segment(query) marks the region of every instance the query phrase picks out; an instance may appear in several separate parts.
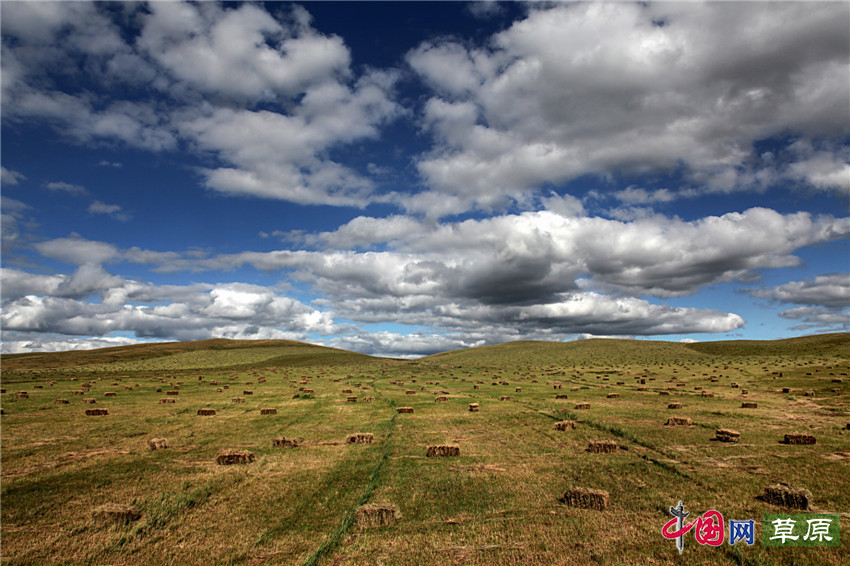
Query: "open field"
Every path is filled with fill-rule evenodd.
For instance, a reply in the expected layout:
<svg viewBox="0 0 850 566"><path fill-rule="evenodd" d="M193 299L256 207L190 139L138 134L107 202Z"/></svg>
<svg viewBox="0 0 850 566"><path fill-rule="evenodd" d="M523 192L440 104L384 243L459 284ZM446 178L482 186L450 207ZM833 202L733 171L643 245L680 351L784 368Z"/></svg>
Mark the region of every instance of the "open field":
<svg viewBox="0 0 850 566"><path fill-rule="evenodd" d="M521 342L441 354L414 361L389 360L290 342L213 341L113 348L98 351L2 356L2 481L0 524L2 564L405 564L848 564L850 551L850 334L835 334L772 342L722 342L694 344L594 339L570 343ZM729 519L756 519L756 545L701 546L687 534L683 556L659 533L679 499L695 517L713 508ZM839 547L768 548L761 543L763 513L840 513L843 531ZM787 510L760 500L765 487L781 482L809 489L814 499L810 511ZM395 525L366 528L355 523L355 510L364 503L392 504L401 514ZM568 489L578 487L609 492L607 510L582 509L558 501ZM94 519L93 510L109 502L134 506L141 517L121 524L105 524ZM216 456L223 449L249 450L255 459L247 464L217 465ZM426 458L429 445L458 446L459 456ZM792 432L815 436L816 444L788 445L779 442ZM739 443L715 442L715 429L740 431ZM618 449L609 453L586 450L596 441L615 441ZM346 443L349 434L372 433L372 443ZM272 446L275 436L298 440L298 447ZM146 444L154 437L167 439L167 448L151 451ZM664 426L670 416L692 420L689 426ZM576 427L556 431L555 422L573 420ZM108 415L88 416L85 409L107 409ZM198 409L215 409L215 415L199 416Z"/></svg>

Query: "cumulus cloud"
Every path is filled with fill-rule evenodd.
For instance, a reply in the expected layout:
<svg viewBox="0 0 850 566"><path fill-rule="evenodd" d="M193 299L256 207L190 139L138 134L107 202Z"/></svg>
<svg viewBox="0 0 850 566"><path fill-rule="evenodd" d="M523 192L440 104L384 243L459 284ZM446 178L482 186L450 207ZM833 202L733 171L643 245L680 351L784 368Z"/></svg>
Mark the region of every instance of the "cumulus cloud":
<svg viewBox="0 0 850 566"><path fill-rule="evenodd" d="M360 323L392 323L442 329L466 343L533 336L560 340L573 334L618 335L656 335L697 332L729 332L744 324L739 315L703 309L674 308L646 301L645 296L664 298L694 294L704 287L721 282L752 281L762 269L792 266L801 261L793 253L801 247L849 237L850 220L802 213L784 215L768 209L756 208L688 222L658 215L627 221L558 214L552 211L529 212L477 220L438 223L409 217L357 218L335 231L297 235L298 240L311 249L235 253L199 258L170 258L162 268L173 270L228 270L249 265L266 272L279 272L308 286L321 297L313 302L335 317ZM381 351L394 351L384 343Z"/></svg>
<svg viewBox="0 0 850 566"><path fill-rule="evenodd" d="M53 336L105 336L117 332L132 332L138 338L188 340L215 337L238 338L273 338L304 339L308 333L330 333L335 325L328 315L266 287L236 283L159 286L124 279L106 272L102 267L86 264L70 275L42 276L8 268L1 270L4 298L1 319L5 333L27 333L31 336L45 335L46 344L50 344Z"/></svg>
<svg viewBox="0 0 850 566"><path fill-rule="evenodd" d="M756 208L687 220L657 213L653 207L712 192L771 190L783 182L794 190L847 194L850 184L848 61L850 8L843 3L707 4L544 3L525 6L523 18L483 42L431 37L404 56L415 84L399 82L403 73L357 65L343 39L316 29L304 7L161 2L144 4L1 2L3 34L2 95L4 125L35 120L77 143L191 153L202 184L211 191L299 203L361 207L378 203L398 207L387 217L359 216L332 230L312 233L258 226L287 243L283 250L226 252L122 248L75 234L31 244L28 253L68 264L67 273L2 268L3 329L16 335L14 349L63 344L67 335L87 341L117 333L160 339L223 337L290 338L323 335L335 346L401 357L523 338L561 340L581 336L641 336L734 331L745 323L738 313L664 305L666 298L689 296L717 283L755 283L763 270L800 265L799 249L850 236L850 219ZM424 187L416 195L377 184L395 176L369 152L391 121L410 115L395 99L398 86L429 89L416 100L416 123L430 147L412 158ZM752 296L799 306L780 314L804 328L839 328L847 303L847 277L835 274L751 291ZM112 274L121 263L136 263L164 278L178 271L231 273L249 266L280 278L275 288L232 282L155 285ZM28 205L3 196L3 251L21 246ZM609 179L611 190L572 196L569 183L586 175ZM130 216L118 205L94 199L87 212L126 221ZM57 179L42 186L61 193L93 198L85 187ZM422 329L408 333L358 331L347 322ZM480 3L470 8L482 17L494 15L501 5ZM2 182L11 187L25 177L3 167ZM315 298L308 304L286 294L294 287ZM603 218L585 208L611 205ZM97 156L89 164L121 166ZM663 185L646 177L669 172Z"/></svg>
<svg viewBox="0 0 850 566"><path fill-rule="evenodd" d="M393 79L382 72L363 76L352 88L337 82L320 85L307 92L295 110L288 115L274 112L216 108L182 121L179 127L183 136L194 141L198 148L213 153L232 166L205 169L204 173L206 186L221 192L286 200L304 204L365 205L373 187L372 182L351 169L328 158L326 153L335 146L378 136L377 126L394 115L398 108L387 95Z"/></svg>
<svg viewBox="0 0 850 566"><path fill-rule="evenodd" d="M550 210L442 223L402 216L381 218L359 217L333 231L297 235L307 249L210 255L125 249L73 235L35 245L40 254L80 266L73 276L60 282L54 277L32 278L30 291L18 281L24 276L10 272L9 294L17 311L60 311L87 292L100 292L111 316L118 316L115 306L157 300L179 293L186 295L170 304L192 309L200 322L213 318L238 326L267 328L271 320L291 319L314 331L331 328L337 318L363 324L390 323L442 329L469 344L510 336L561 339L577 334L612 335L653 335L733 331L745 323L739 315L704 309L674 308L646 300L690 295L713 283L756 280L760 270L799 264L795 251L803 247L850 236L850 220L804 213L782 214L769 209L757 208L688 222L655 214L630 221L559 214ZM225 271L251 266L309 287L318 297L310 308L261 287L236 284L196 290L172 288L156 299L150 289L110 280L100 264L123 261L148 264L161 271ZM752 292L762 298L832 296L839 301L846 278L828 275L810 283ZM120 312L123 330L142 320L137 312ZM90 322L81 331L102 328ZM41 293L47 298L27 298Z"/></svg>
<svg viewBox="0 0 850 566"><path fill-rule="evenodd" d="M208 94L251 100L274 99L281 94L287 97L303 92L310 84L326 81L330 76L347 74L351 56L340 37L322 35L311 28L309 13L297 6L291 14L291 21L282 23L258 6L247 4L228 10L211 3L196 5L184 3L151 3L139 41L139 45L178 80Z"/></svg>
<svg viewBox="0 0 850 566"><path fill-rule="evenodd" d="M424 107L421 124L436 142L433 150L420 156L417 166L431 190L452 200L448 215L474 206L486 210L506 205L549 183L563 183L586 173L673 171L684 166L694 185L710 191L749 189L759 173L750 169L754 141L789 131L805 139L843 137L850 131L846 109L850 103L848 88L848 5L831 3L811 4L788 3L766 9L760 4L692 3L670 4L578 3L532 8L528 16L492 38L488 45L472 46L449 39L422 44L408 55L408 64L435 91ZM817 162L800 162L793 174L819 187L844 187L846 161L833 154L821 156ZM415 198L405 202L408 210L421 211L433 199ZM628 198L644 197L633 192L619 195ZM645 196L668 199L669 193Z"/></svg>
<svg viewBox="0 0 850 566"><path fill-rule="evenodd" d="M130 345L149 342L121 336L112 336L81 338L69 338L58 335L45 335L22 332L4 332L4 340L0 345L3 354L11 354L95 349Z"/></svg>
<svg viewBox="0 0 850 566"><path fill-rule="evenodd" d="M745 322L739 315L710 310L665 307L636 299L616 299L593 293L580 293L561 296L558 302L542 305L501 307L455 303L444 305L430 305L428 310L397 315L394 319L405 324L426 324L439 327L442 333L422 331L403 334L392 332L360 332L335 338L330 344L336 347L391 357L416 357L450 350L495 344L516 340L538 340L561 341L581 337L655 335L702 332L729 332L741 327ZM339 311L346 316L357 316L349 304Z"/></svg>
<svg viewBox="0 0 850 566"><path fill-rule="evenodd" d="M802 281L793 281L770 288L761 288L750 291L749 294L754 297L774 300L779 302L828 307L850 307L850 274L842 273L838 274L817 275L813 279Z"/></svg>
<svg viewBox="0 0 850 566"><path fill-rule="evenodd" d="M38 120L50 123L65 136L83 144L107 140L153 151L173 150L182 144L207 158L201 173L206 187L225 193L286 200L304 204L365 206L374 188L365 175L332 159L329 153L343 145L377 137L380 126L401 112L392 97L396 73L368 69L358 76L352 71L350 52L340 37L322 34L312 27L307 10L297 6L271 13L253 3L227 7L213 3L154 2L145 6L127 5L120 12L98 4L44 3L3 6L3 90L4 120ZM56 77L74 76L82 68L86 79L117 93L132 88L133 99L95 95L91 89L73 90ZM140 25L135 42L124 41L118 21L128 17Z"/></svg>
<svg viewBox="0 0 850 566"><path fill-rule="evenodd" d="M801 181L818 190L826 191L833 190L850 198L850 152L847 148L831 147L819 148L807 141L796 141L789 149L793 156L793 161L788 167L788 176Z"/></svg>
<svg viewBox="0 0 850 566"><path fill-rule="evenodd" d="M847 272L836 274L818 275L811 279L802 281L793 281L770 288L759 288L748 291L750 296L782 303L805 305L780 312L779 317L800 322L791 329L797 330L844 331L850 329L850 276Z"/></svg>
<svg viewBox="0 0 850 566"><path fill-rule="evenodd" d="M3 91L4 121L38 119L54 125L59 132L71 139L85 143L101 139L118 140L131 146L156 151L173 148L176 140L164 122L163 112L152 103L142 103L123 100L107 100L94 96L89 90L65 91L58 87L56 77L66 79L81 69L88 79L105 86L124 81L134 88L146 87L157 73L138 56L122 37L119 25L112 20L114 14L95 3L61 2L14 3L2 4L3 58ZM127 6L127 11L139 8Z"/></svg>
<svg viewBox="0 0 850 566"><path fill-rule="evenodd" d="M845 331L850 330L850 313L845 310L832 308L812 307L799 307L781 312L779 316L791 320L798 321L801 323L792 327L793 330L808 331L815 329L821 332L826 331Z"/></svg>
<svg viewBox="0 0 850 566"><path fill-rule="evenodd" d="M545 211L428 226L425 222L399 218L373 219L362 217L343 226L337 232L321 233L312 238L335 246L361 247L370 242L392 243L386 252L274 252L267 254L239 254L209 259L210 267L230 262L240 265L248 263L262 269L303 268L306 276L332 295L343 297L350 288L376 295L410 296L442 293L448 296L461 296L492 303L543 302L556 293L595 287L638 296L649 295L664 297L687 295L716 282L752 279L756 269L796 265L799 261L792 251L808 245L849 236L850 220L812 216L806 213L783 215L768 209L755 209L687 222L658 215L629 222L593 217L571 217Z"/></svg>

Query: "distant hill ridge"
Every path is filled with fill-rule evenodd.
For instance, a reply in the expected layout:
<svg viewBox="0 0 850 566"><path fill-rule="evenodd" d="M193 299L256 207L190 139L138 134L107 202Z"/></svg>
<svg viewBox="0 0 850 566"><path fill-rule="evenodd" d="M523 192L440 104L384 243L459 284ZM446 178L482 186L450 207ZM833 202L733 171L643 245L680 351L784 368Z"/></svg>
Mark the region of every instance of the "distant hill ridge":
<svg viewBox="0 0 850 566"><path fill-rule="evenodd" d="M421 358L410 363L433 364L462 363L466 364L499 365L510 361L512 365L522 364L601 363L684 363L707 357L774 356L789 355L850 357L850 333L835 333L768 341L739 340L690 343L620 339L592 339L569 342L522 341L445 352ZM148 343L97 349L46 353L6 354L2 356L2 368L11 371L49 368L66 369L96 366L101 370L113 365L116 370L147 369L184 369L246 365L334 365L374 361L374 357L344 350L290 340L246 340L208 339L199 341Z"/></svg>
<svg viewBox="0 0 850 566"><path fill-rule="evenodd" d="M329 361L327 357L358 358L370 358L365 355L338 349L289 340L234 340L217 338L197 341L147 343L86 350L77 350L58 352L7 354L0 357L4 369L13 371L46 368L69 368L95 366L107 364L129 364L142 361L178 357L199 360L198 365L173 364L183 366L161 369L184 369L249 364L262 361L269 362L281 357L287 358L278 365L291 365L295 358L307 363L310 359ZM211 356L216 353L233 353L233 364L205 364L200 361L206 351Z"/></svg>

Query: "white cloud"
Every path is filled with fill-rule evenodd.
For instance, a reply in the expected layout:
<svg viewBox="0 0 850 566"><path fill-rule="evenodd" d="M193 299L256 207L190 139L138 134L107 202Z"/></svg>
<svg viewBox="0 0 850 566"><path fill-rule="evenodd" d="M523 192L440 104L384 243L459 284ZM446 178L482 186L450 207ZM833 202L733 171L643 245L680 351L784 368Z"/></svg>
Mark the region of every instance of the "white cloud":
<svg viewBox="0 0 850 566"><path fill-rule="evenodd" d="M395 115L399 108L387 96L394 80L391 76L379 72L363 76L352 88L338 82L327 82L309 89L290 114L225 108L212 108L180 121L180 133L203 150L212 152L232 166L205 170L206 184L209 188L228 193L279 199L305 204L322 204L364 206L372 189L372 184L367 178L327 157L327 152L334 147L378 136L377 126Z"/></svg>
<svg viewBox="0 0 850 566"><path fill-rule="evenodd" d="M84 265L88 264L97 265L113 260L119 255L118 249L114 245L103 242L93 241L85 239L73 233L69 238L59 238L35 244L35 248L42 256L77 265Z"/></svg>
<svg viewBox="0 0 850 566"><path fill-rule="evenodd" d="M16 185L22 180L27 179L24 175L16 171L7 169L4 167L0 167L0 183L7 185Z"/></svg>
<svg viewBox="0 0 850 566"><path fill-rule="evenodd" d="M489 46L471 47L449 40L425 43L408 55L409 64L435 92L424 108L422 125L435 139L435 149L419 157L418 168L431 189L454 204L453 214L474 206L486 210L502 206L550 183L562 183L588 173L672 171L683 165L695 185L710 191L746 190L768 173L749 171L754 142L781 133L793 133L808 139L846 136L850 129L847 54L850 50L847 4L835 3L732 4L663 3L646 5L619 3L581 3L531 8L530 15L492 38ZM837 164L835 155L822 157L827 164L800 164L798 173L817 186L844 186L846 159ZM406 202L408 211L423 211L432 200L419 197ZM672 195L656 193L643 200L667 200Z"/></svg>
<svg viewBox="0 0 850 566"><path fill-rule="evenodd" d="M289 270L330 297L419 296L465 297L495 304L534 301L545 302L555 294L581 289L612 291L637 296L673 297L693 294L706 285L724 282L753 280L759 269L795 266L801 261L792 253L801 247L849 237L850 219L800 213L783 215L769 209L756 208L690 222L654 215L626 222L595 217L571 217L545 211L434 225L408 218L358 219L333 232L300 237L306 242L356 248L372 243L388 243L387 251L288 251L227 253L207 258L169 261L165 269L229 269L250 264L263 271Z"/></svg>
<svg viewBox="0 0 850 566"><path fill-rule="evenodd" d="M124 280L105 271L100 265L83 264L71 276L61 275L39 275L12 268L0 268L0 281L2 281L2 293L3 299L17 299L27 295L48 295L60 297L83 298L98 292L106 292L114 288L124 285Z"/></svg>
<svg viewBox="0 0 850 566"><path fill-rule="evenodd" d="M504 6L497 0L476 0L468 3L467 8L473 16L482 19L492 18L497 15L502 14L505 10Z"/></svg>
<svg viewBox="0 0 850 566"><path fill-rule="evenodd" d="M90 214L104 214L121 221L128 221L131 217L127 213L122 211L122 207L118 205L112 205L104 203L98 200L94 200L87 209Z"/></svg>
<svg viewBox="0 0 850 566"><path fill-rule="evenodd" d="M817 149L812 144L802 141L798 141L792 145L791 150L796 159L789 167L788 175L792 178L801 180L813 187L820 190L834 190L842 195L850 196L850 152L847 148L839 149L835 148Z"/></svg>
<svg viewBox="0 0 850 566"><path fill-rule="evenodd" d="M406 334L382 331L368 333L364 332L345 336L331 340L329 346L353 351L366 352L377 356L397 358L414 358L457 349L483 346L488 344L487 340L466 335L452 334L412 333Z"/></svg>
<svg viewBox="0 0 850 566"><path fill-rule="evenodd" d="M4 340L0 345L3 354L9 354L81 350L131 345L149 342L120 336L111 337L107 336L101 337L75 338L71 339L59 336L46 337L41 335L33 335L29 333L5 332Z"/></svg>
<svg viewBox="0 0 850 566"><path fill-rule="evenodd" d="M53 191L65 192L77 196L84 196L88 195L88 191L82 186L60 181L56 181L54 182L48 182L43 186Z"/></svg>
<svg viewBox="0 0 850 566"><path fill-rule="evenodd" d="M850 236L850 220L802 213L784 215L768 209L754 209L688 222L655 214L627 222L544 211L444 223L401 216L382 218L360 217L334 231L300 236L302 242L318 250L284 250L215 255L127 249L73 235L35 245L40 254L81 266L71 276L38 276L15 270L4 270L4 327L15 331L92 335L131 330L140 336L174 339L342 332L336 344L390 355L420 353L447 345L478 344L520 339L565 340L580 334L635 336L730 332L745 324L740 315L708 309L673 307L648 301L644 296L667 297L689 295L718 282L752 281L760 270L797 264L796 249ZM120 261L152 264L162 271L195 270L227 271L249 265L266 272L281 272L285 280L307 287L316 297L310 307L272 288L236 283L157 286L116 278L100 265ZM763 298L816 300L828 306L842 300L846 277L835 275L752 293ZM430 329L421 333L370 335L338 325L337 319L362 324L390 323ZM834 313L787 313L781 316L802 319Z"/></svg>
<svg viewBox="0 0 850 566"><path fill-rule="evenodd" d="M71 276L41 276L4 268L2 272L4 297L1 319L5 333L27 333L31 336L43 335L48 345L56 335L77 336L103 336L116 332L133 332L137 338L187 340L214 337L243 338L275 338L304 339L308 333L331 333L336 326L328 315L265 287L235 283L231 284L174 286L157 286L123 279L108 273L99 266L83 265Z"/></svg>
<svg viewBox="0 0 850 566"><path fill-rule="evenodd" d="M3 299L12 298L18 298L30 294L38 294L43 295L55 293L60 285L66 278L60 275L42 275L30 273L21 270L10 268L0 268L0 280Z"/></svg>
<svg viewBox="0 0 850 566"><path fill-rule="evenodd" d="M844 273L839 274L817 275L813 279L802 281L793 281L770 288L762 288L753 290L748 293L754 297L774 300L780 302L838 308L845 307L850 307L850 274ZM846 260L844 264L850 267L850 260Z"/></svg>
<svg viewBox="0 0 850 566"><path fill-rule="evenodd" d="M668 189L664 189L648 190L641 188L630 186L625 189L615 192L613 196L625 204L632 205L639 204L658 203L669 202L675 199L676 195Z"/></svg>
<svg viewBox="0 0 850 566"><path fill-rule="evenodd" d="M341 37L322 35L311 26L309 14L301 7L275 11L274 16L258 5L243 4L231 9L212 3L155 2L143 10L139 6L125 5L122 16L140 23L140 35L132 45L121 38L117 12L92 3L81 7L45 5L34 8L4 8L3 106L5 120L37 120L50 123L66 137L79 143L114 141L152 151L172 151L182 142L191 150L208 154L202 174L207 187L221 192L306 203L365 207L373 189L371 181L359 172L332 159L329 153L341 146L377 137L381 125L401 112L391 96L397 74L367 69L358 77L350 70L351 56ZM133 89L133 99L112 98L95 89L61 90L59 77L74 75L82 67L88 80L107 87L114 93Z"/></svg>
<svg viewBox="0 0 850 566"><path fill-rule="evenodd" d="M139 41L140 46L179 81L208 94L248 100L276 99L280 94L287 98L304 91L311 85L349 72L350 55L340 37L321 35L309 26L309 17L302 8L294 8L292 22L281 23L257 5L243 4L234 9L224 9L213 3L194 5L185 3L155 2L150 5L151 11L144 23L144 30Z"/></svg>
<svg viewBox="0 0 850 566"><path fill-rule="evenodd" d="M22 235L20 231L20 226L25 220L25 216L24 212L32 207L20 201L4 196L0 196L0 225L2 247L2 251L6 253L19 246L22 239Z"/></svg>
<svg viewBox="0 0 850 566"><path fill-rule="evenodd" d="M744 323L739 315L703 309L675 308L652 303L642 298L648 295L662 298L689 295L719 282L753 281L762 269L796 265L800 259L793 254L799 248L850 236L850 220L801 213L783 215L769 209L756 209L688 222L655 214L631 221L559 215L551 211L500 216L481 220L439 223L399 216L383 218L360 217L334 231L296 236L298 240L319 250L286 250L224 254L211 257L168 259L167 269L226 270L251 265L263 271L285 273L287 278L305 284L320 297L313 303L335 318L361 324L391 323L437 329L466 344L533 337L560 340L575 334L612 335L652 335L733 331ZM395 352L389 343L378 343L362 333L344 337L342 344L371 344L381 352ZM410 337L398 340L398 344L415 344Z"/></svg>
<svg viewBox="0 0 850 566"><path fill-rule="evenodd" d="M815 330L821 332L831 331L833 332L850 330L850 312L841 309L817 307L799 307L781 312L779 316L791 320L800 321L800 324L793 326L792 330L810 331Z"/></svg>
<svg viewBox="0 0 850 566"><path fill-rule="evenodd" d="M377 244L410 240L413 235L422 231L423 227L416 219L407 216L394 215L380 218L360 216L355 218L333 231L307 235L302 233L294 234L275 234L288 239L300 240L312 246L319 245L323 248L342 249L369 248Z"/></svg>
<svg viewBox="0 0 850 566"><path fill-rule="evenodd" d="M819 332L832 331L847 331L850 327L850 274L844 273L837 273L816 276L805 281L792 281L770 288L757 288L746 292L751 296L778 302L805 305L780 312L779 316L786 319L800 321L798 325L792 327L793 330L815 330Z"/></svg>

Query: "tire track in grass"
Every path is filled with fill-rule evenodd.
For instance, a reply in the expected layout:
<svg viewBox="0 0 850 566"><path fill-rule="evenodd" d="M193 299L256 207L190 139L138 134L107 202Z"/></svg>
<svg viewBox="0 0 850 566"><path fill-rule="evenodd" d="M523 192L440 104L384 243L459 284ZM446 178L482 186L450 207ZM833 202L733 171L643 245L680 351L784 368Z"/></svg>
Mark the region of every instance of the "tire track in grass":
<svg viewBox="0 0 850 566"><path fill-rule="evenodd" d="M388 404L393 411L389 424L387 433L384 437L382 451L370 475L369 480L361 496L355 504L347 510L340 524L328 535L323 543L304 561L302 566L315 566L320 559L334 551L342 537L354 523L355 511L362 505L366 504L377 486L380 473L389 455L389 440L394 430L397 417L396 404L392 399L385 399L375 385L374 378L371 385L377 397Z"/></svg>

